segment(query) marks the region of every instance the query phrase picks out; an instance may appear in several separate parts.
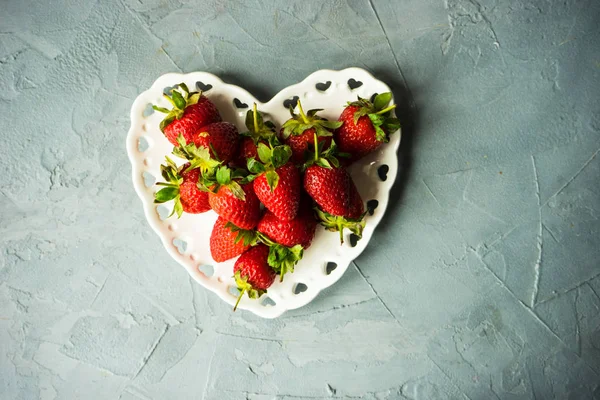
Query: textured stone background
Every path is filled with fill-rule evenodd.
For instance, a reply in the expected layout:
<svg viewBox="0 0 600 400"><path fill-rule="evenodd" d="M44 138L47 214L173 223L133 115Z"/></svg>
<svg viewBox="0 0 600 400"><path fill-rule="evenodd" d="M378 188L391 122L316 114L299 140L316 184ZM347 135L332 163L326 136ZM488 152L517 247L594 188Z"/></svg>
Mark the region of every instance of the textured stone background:
<svg viewBox="0 0 600 400"><path fill-rule="evenodd" d="M406 0L290 1L74 0L34 1L6 0L0 1L0 168L0 399L332 399L600 399L600 156L600 1ZM140 202L133 191L125 146L129 109L134 98L164 72L206 70L249 89L264 101L319 68L365 67L390 84L400 100L404 134L400 157L402 169L384 222L365 251L338 284L323 293L310 305L271 322L244 312L232 313L230 307L190 280L185 271L170 259L145 221Z"/></svg>

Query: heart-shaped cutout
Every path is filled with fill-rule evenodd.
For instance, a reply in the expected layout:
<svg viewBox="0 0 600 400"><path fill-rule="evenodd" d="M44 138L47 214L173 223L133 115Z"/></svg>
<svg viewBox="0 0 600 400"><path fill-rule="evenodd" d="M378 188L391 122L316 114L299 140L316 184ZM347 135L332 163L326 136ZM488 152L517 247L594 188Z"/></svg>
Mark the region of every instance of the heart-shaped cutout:
<svg viewBox="0 0 600 400"><path fill-rule="evenodd" d="M233 102L236 108L241 109L243 109L248 108L248 104L244 103L237 98L234 98Z"/></svg>
<svg viewBox="0 0 600 400"><path fill-rule="evenodd" d="M306 284L300 282L295 285L294 290L293 289L294 294L299 294L305 292L308 288Z"/></svg>
<svg viewBox="0 0 600 400"><path fill-rule="evenodd" d="M283 102L283 106L287 109L291 108L290 107L294 109L297 105L299 98L298 96L293 96L292 98L284 100Z"/></svg>
<svg viewBox="0 0 600 400"><path fill-rule="evenodd" d="M367 202L367 208L369 215L373 215L375 210L378 206L379 205L379 201L376 199L372 199Z"/></svg>
<svg viewBox="0 0 600 400"><path fill-rule="evenodd" d="M333 262L328 262L326 265L326 274L328 275L332 273L337 267L338 266L337 263Z"/></svg>
<svg viewBox="0 0 600 400"><path fill-rule="evenodd" d="M387 180L387 174L389 171L389 166L384 164L385 165L380 166L377 171L378 175L382 182Z"/></svg>
<svg viewBox="0 0 600 400"><path fill-rule="evenodd" d="M177 84L172 86L167 86L163 88L163 94L170 95L173 89L177 88L178 86Z"/></svg>
<svg viewBox="0 0 600 400"><path fill-rule="evenodd" d="M324 83L317 83L315 86L317 90L325 92L331 85L331 81L328 81Z"/></svg>
<svg viewBox="0 0 600 400"><path fill-rule="evenodd" d="M186 251L188 246L187 247L187 242L179 238L175 238L172 242L173 244L177 249L180 254L185 254Z"/></svg>
<svg viewBox="0 0 600 400"><path fill-rule="evenodd" d="M353 90L363 85L363 82L355 80L355 79L352 78L347 81L347 83L351 90Z"/></svg>
<svg viewBox="0 0 600 400"><path fill-rule="evenodd" d="M215 104L221 113L223 120L233 123L241 129L245 126L245 112L237 106L247 104L249 109L253 103L279 128L290 117L288 107L297 105L299 99L305 110L323 108L321 116L329 120L337 120L347 102L356 100L356 95L349 90L345 83L351 80L362 83L361 93L382 93L390 91L389 87L364 70L353 68L341 71L322 70L312 74L303 81L286 88L264 104L242 88L224 83L217 77L209 73L199 72L178 75L168 74L158 79L151 88L138 96L132 107L131 127L127 139L127 150L133 169L133 181L135 189L142 201L148 221L174 259L185 267L196 282L214 292L233 307L238 293L232 274L233 262L217 263L212 259L208 242L216 217L213 211L195 215L184 214L180 219L169 215L174 206L170 203L155 205L153 196L158 186L147 187L144 183L144 172L161 179L160 163L172 152L173 148L158 127L157 112L144 117L144 110L150 102L161 107L172 108L162 96L164 88L171 89L181 82L186 83L190 89L195 88L197 82L210 83L212 87L207 95ZM287 310L300 307L312 300L317 293L334 283L345 272L352 261L367 244L384 211L384 205L389 194L389 185L384 185L378 175L364 173L366 166L374 165L376 169L386 164L385 174L395 172L397 165L396 151L400 140L399 134L390 135L390 142L350 167L349 170L360 192L373 194L363 200L379 200L377 211L369 218L361 240L361 246L356 246L357 238L345 233L345 244L341 249L339 234L319 229L311 245L295 268L297 273L286 274L284 283L275 282L266 295L257 301L244 295L237 310L250 310L260 316L270 318L277 317ZM137 151L140 137L146 137L150 146L145 152ZM306 291L295 295L294 288L299 282L307 286ZM332 82L325 92L317 89L316 84ZM180 242L173 243L174 237L187 242L186 247ZM272 306L263 306L263 300L268 304L273 301Z"/></svg>
<svg viewBox="0 0 600 400"><path fill-rule="evenodd" d="M196 87L199 91L206 92L210 91L213 87L211 84L204 84L203 82L199 81L196 82Z"/></svg>

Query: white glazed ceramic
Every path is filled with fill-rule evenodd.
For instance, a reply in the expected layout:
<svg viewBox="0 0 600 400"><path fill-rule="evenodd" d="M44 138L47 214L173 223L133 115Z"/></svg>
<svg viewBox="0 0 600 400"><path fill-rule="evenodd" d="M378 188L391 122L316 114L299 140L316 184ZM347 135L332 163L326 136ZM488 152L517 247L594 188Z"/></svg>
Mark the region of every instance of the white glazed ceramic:
<svg viewBox="0 0 600 400"><path fill-rule="evenodd" d="M160 165L173 148L158 128L164 114L152 111L151 104L169 108L170 104L162 97L163 91L183 81L192 90L204 87L204 94L216 104L224 120L234 123L240 131L245 131L244 122L246 111L256 102L259 110L279 127L290 117L289 110L283 105L286 100L298 95L305 110L316 108L326 109L319 114L329 119L337 119L345 104L359 97L369 98L375 93L389 92L390 88L366 71L358 68L349 68L341 71L321 70L313 73L303 81L283 89L267 103L261 103L244 89L224 82L216 76L205 72L197 72L186 74L166 74L157 79L151 88L138 96L131 109L131 126L127 139L127 150L131 162L134 188L142 201L146 217L169 253L198 283L214 292L233 307L237 295L232 274L233 260L218 264L212 259L209 247L209 239L213 225L217 217L213 211L196 215L184 213L179 220L175 216L164 219L173 204L157 205L153 203L153 196L158 187L152 183L160 176ZM239 307L266 318L277 317L287 310L298 308L310 302L320 291L336 282L346 270L351 262L364 250L387 207L389 192L397 174L397 151L400 141L400 132L395 132L388 144L351 166L350 171L364 201L377 200L378 204L372 215L367 215L363 238L353 246L347 231L344 245L339 245L339 233L326 231L319 226L311 247L304 252L304 257L296 267L294 273L286 275L283 283L276 281L264 296L255 301L244 296ZM387 179L381 180L377 170L384 165L388 165ZM328 263L336 263L337 267L332 271L327 267ZM355 82L363 82L356 88Z"/></svg>

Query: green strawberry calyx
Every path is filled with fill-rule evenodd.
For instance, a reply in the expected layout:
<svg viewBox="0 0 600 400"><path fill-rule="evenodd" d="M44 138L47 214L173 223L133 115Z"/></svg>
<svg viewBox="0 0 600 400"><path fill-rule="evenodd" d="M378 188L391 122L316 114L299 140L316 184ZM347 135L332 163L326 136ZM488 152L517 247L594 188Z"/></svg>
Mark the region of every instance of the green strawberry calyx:
<svg viewBox="0 0 600 400"><path fill-rule="evenodd" d="M272 194L277 187L279 182L279 175L276 170L286 164L289 160L292 154L291 148L287 145L283 145L273 146L273 144L267 145L263 143L258 143L257 150L259 161L254 158L249 158L247 161L247 167L251 174L254 174L252 180L261 175L264 174L268 185Z"/></svg>
<svg viewBox="0 0 600 400"><path fill-rule="evenodd" d="M240 293L233 309L235 312L244 293L247 293L248 297L252 299L257 299L265 293L266 293L266 290L258 289L254 288L252 284L248 282L248 276L241 276L241 272L239 270L235 272L234 277L237 287Z"/></svg>
<svg viewBox="0 0 600 400"><path fill-rule="evenodd" d="M221 165L220 161L211 157L210 152L205 146L198 147L193 143L186 144L185 140L181 134L177 137L178 147L173 148L173 154L178 157L188 160L190 163L188 170L196 168L200 168L202 175L208 175L216 168Z"/></svg>
<svg viewBox="0 0 600 400"><path fill-rule="evenodd" d="M351 155L347 153L339 152L334 139L326 150L323 150L325 143L320 141L319 143L316 131L313 137L315 152L309 152L309 157L306 163L302 167L303 171L311 165L317 165L321 167L330 169L340 167L339 157L347 158Z"/></svg>
<svg viewBox="0 0 600 400"><path fill-rule="evenodd" d="M383 142L389 142L389 135L397 131L400 127L400 121L391 115L391 111L396 107L396 104L388 105L392 99L392 92L384 92L386 93L377 94L372 102L359 96L357 101L348 103L348 106L360 107L353 115L354 124L357 125L360 118L366 116L369 118L375 130L377 140Z"/></svg>
<svg viewBox="0 0 600 400"><path fill-rule="evenodd" d="M163 94L163 97L173 106L171 110L154 105L151 107L155 110L167 114L165 118L161 122L159 126L162 132L172 122L176 119L181 119L184 114L185 108L192 105L197 104L202 94L201 92L190 92L186 84L184 83L180 83L171 90L170 94ZM181 88L181 92L177 90Z"/></svg>
<svg viewBox="0 0 600 400"><path fill-rule="evenodd" d="M292 247L287 247L273 241L265 235L259 232L257 235L260 241L269 247L269 253L267 261L270 266L276 273L280 275L280 282L283 282L284 276L287 273L293 273L295 265L303 258L303 247L299 244Z"/></svg>
<svg viewBox="0 0 600 400"><path fill-rule="evenodd" d="M246 112L245 124L248 131L239 134L243 136L249 137L253 140L254 144L257 144L261 141L265 141L269 143L278 144L275 125L270 121L265 121L261 112L257 110L257 104L254 102L253 109Z"/></svg>
<svg viewBox="0 0 600 400"><path fill-rule="evenodd" d="M170 217L176 213L179 219L183 212L183 207L180 198L180 186L183 182L182 174L182 168L177 166L174 161L167 156L166 159L166 164L160 165L161 174L165 181L156 183L159 186L163 186L163 188L159 190L154 194L155 198L154 203L159 204L174 200L174 206L172 211L168 217Z"/></svg>
<svg viewBox="0 0 600 400"><path fill-rule="evenodd" d="M335 216L324 211L317 207L315 207L316 214L320 222L327 230L335 232L335 231L339 232L340 238L340 244L344 244L343 233L344 227L356 235L359 239L362 238L362 233L366 224L365 218L366 212L356 219L347 218L342 216Z"/></svg>
<svg viewBox="0 0 600 400"><path fill-rule="evenodd" d="M216 193L223 187L227 187L235 197L245 202L245 193L241 185L242 185L248 182L246 170L240 169L235 169L225 166L220 166L217 168L211 169L206 172L199 181L197 185L198 189L209 192Z"/></svg>
<svg viewBox="0 0 600 400"><path fill-rule="evenodd" d="M243 241L243 246L254 246L257 242L257 235L256 231L252 230L247 230L239 227L230 222L225 223L225 227L233 232L233 233L237 233L235 240L234 238L234 243L237 244Z"/></svg>
<svg viewBox="0 0 600 400"><path fill-rule="evenodd" d="M323 111L323 109L311 109L305 114L300 101L298 100L297 105L299 113L295 114L292 106L290 106L290 111L292 118L285 122L283 125L282 137L286 139L293 135L300 135L309 129L315 129L316 134L320 137L325 137L333 135L332 131L338 128L342 125L342 121L329 121L317 115L318 111Z"/></svg>

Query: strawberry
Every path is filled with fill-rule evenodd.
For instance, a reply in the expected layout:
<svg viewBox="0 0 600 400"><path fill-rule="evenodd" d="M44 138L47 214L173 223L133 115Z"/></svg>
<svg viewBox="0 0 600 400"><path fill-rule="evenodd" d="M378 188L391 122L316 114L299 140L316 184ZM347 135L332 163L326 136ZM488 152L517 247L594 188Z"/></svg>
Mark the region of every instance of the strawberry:
<svg viewBox="0 0 600 400"><path fill-rule="evenodd" d="M257 229L259 230L258 237L262 242L269 246L269 252L268 263L280 276L280 281L283 281L284 275L288 272L293 272L295 265L303 258L303 250L309 247L315 234L316 226L316 221L310 208L304 206L297 217L290 221L285 221L278 218L268 210L259 223Z"/></svg>
<svg viewBox="0 0 600 400"><path fill-rule="evenodd" d="M209 194L209 203L212 209L220 216L242 229L253 229L257 224L261 216L260 203L254 191L252 183L245 183L240 179L241 185L238 181L240 177L238 171L233 171L227 167L223 166L217 169L214 177L205 177L204 189L210 187L211 191Z"/></svg>
<svg viewBox="0 0 600 400"><path fill-rule="evenodd" d="M240 229L220 216L215 223L210 238L210 248L213 259L217 262L223 262L240 255L252 245L256 242L256 232Z"/></svg>
<svg viewBox="0 0 600 400"><path fill-rule="evenodd" d="M309 110L305 115L300 100L297 104L299 111L297 116L290 106L290 112L293 117L284 123L281 130L281 135L284 140L285 144L289 145L292 151L292 161L297 165L302 164L306 161L306 157L310 148L314 152L314 143L313 138L316 133L319 143L324 143L324 149L328 148L331 142L331 137L333 134L333 130L339 128L343 122L335 121L328 121L318 116L316 113L323 110L319 109L315 109Z"/></svg>
<svg viewBox="0 0 600 400"><path fill-rule="evenodd" d="M163 203L172 200L174 201L174 207L169 217L176 213L179 219L183 212L191 213L195 214L205 212L211 209L208 200L208 193L199 189L197 185L200 178L200 169L192 167L189 162L179 167L168 157L166 157L166 165L161 165L161 173L166 182L160 182L156 184L164 187L155 193L155 203Z"/></svg>
<svg viewBox="0 0 600 400"><path fill-rule="evenodd" d="M241 166L246 167L247 159L252 158L258 158L257 147L259 143L267 144L272 143L276 144L277 138L274 124L269 121L264 121L263 115L257 109L256 103L254 103L253 109L248 111L246 114L245 124L248 130L248 131L241 133L242 139L238 156L238 164Z"/></svg>
<svg viewBox="0 0 600 400"><path fill-rule="evenodd" d="M340 115L339 120L344 124L335 131L335 139L339 146L341 152L350 153L352 161L358 160L379 147L381 144L389 141L389 135L400 129L400 124L398 119L391 116L391 112L397 105L388 106L392 98L391 92L387 92L376 95L373 102L359 97L357 102L349 102L347 106Z"/></svg>
<svg viewBox="0 0 600 400"><path fill-rule="evenodd" d="M297 213L299 205L301 192L301 177L297 167L288 161L290 157L291 153L289 146L285 145L272 147L259 142L258 149L258 154L260 162L253 158L248 160L248 168L251 173L256 174L253 184L255 193L268 210L284 221L294 219Z"/></svg>
<svg viewBox="0 0 600 400"><path fill-rule="evenodd" d="M279 219L272 212L268 211L262 217L257 226L258 231L273 241L281 245L288 247L292 247L298 245L305 249L309 247L315 234L317 223L310 207L306 206L302 206L296 218L292 220L287 221Z"/></svg>
<svg viewBox="0 0 600 400"><path fill-rule="evenodd" d="M259 244L245 251L238 259L234 265L234 277L240 293L234 308L235 311L244 293L247 293L249 298L256 299L263 295L273 283L275 279L276 273L268 264L269 248L263 244Z"/></svg>
<svg viewBox="0 0 600 400"><path fill-rule="evenodd" d="M199 147L205 147L209 149L212 157L227 164L237 156L239 139L239 135L236 126L228 122L217 122L206 125L201 128L192 136L192 140L195 145Z"/></svg>
<svg viewBox="0 0 600 400"><path fill-rule="evenodd" d="M330 148L320 156L320 146L318 146L313 160L307 163L303 184L306 191L317 203L317 216L326 229L340 232L340 242L343 243L343 229L347 228L360 237L365 224L364 217L364 205L356 187L351 177L345 168L341 167L335 155L337 145L332 141Z"/></svg>
<svg viewBox="0 0 600 400"><path fill-rule="evenodd" d="M206 96L202 96L202 92L189 92L188 86L181 82L178 86L171 91L171 95L164 94L164 97L174 106L171 110L153 105L154 110L167 114L165 118L160 123L159 127L166 137L173 145L178 146L177 137L181 134L187 143L191 141L193 136L202 126L221 121L221 117L215 105ZM178 91L178 88L182 89L183 94Z"/></svg>

